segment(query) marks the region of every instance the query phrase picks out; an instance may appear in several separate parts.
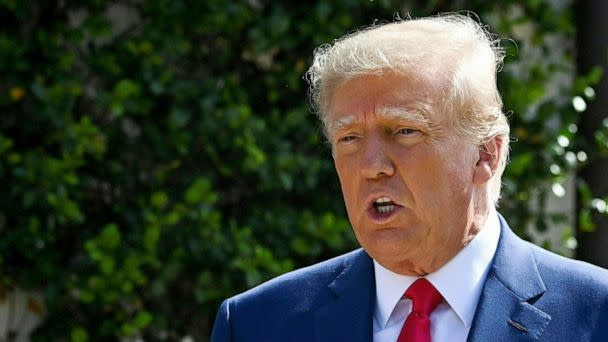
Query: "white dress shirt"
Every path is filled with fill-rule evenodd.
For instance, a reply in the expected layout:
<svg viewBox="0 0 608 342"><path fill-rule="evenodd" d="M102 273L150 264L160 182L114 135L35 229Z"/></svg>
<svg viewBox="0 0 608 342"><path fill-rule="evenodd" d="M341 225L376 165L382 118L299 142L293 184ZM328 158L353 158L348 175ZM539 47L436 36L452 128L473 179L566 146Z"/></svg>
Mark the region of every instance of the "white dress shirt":
<svg viewBox="0 0 608 342"><path fill-rule="evenodd" d="M431 328L431 342L451 342L466 341L477 306L484 282L496 250L500 233L500 226L496 211L492 208L482 229L473 240L446 264L434 273L428 274L425 278L443 295L444 301L430 314ZM397 274L385 268L374 260L374 267L376 286L376 301L374 310L373 337L374 342L396 342L406 318L412 310L411 300L402 297L405 292L418 277Z"/></svg>

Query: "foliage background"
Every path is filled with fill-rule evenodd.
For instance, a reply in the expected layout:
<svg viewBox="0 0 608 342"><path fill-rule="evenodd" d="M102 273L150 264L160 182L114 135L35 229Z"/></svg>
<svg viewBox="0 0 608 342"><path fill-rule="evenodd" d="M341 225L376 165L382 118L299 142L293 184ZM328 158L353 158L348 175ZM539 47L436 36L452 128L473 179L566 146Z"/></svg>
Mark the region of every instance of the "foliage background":
<svg viewBox="0 0 608 342"><path fill-rule="evenodd" d="M313 48L362 26L393 18L395 14L417 16L465 8L475 11L503 40L508 56L499 83L515 136L500 209L522 236L528 236L530 225L542 231L551 223L565 224L565 215L548 213L545 206L548 191L566 195L561 184L569 173L598 153L594 142L583 141L576 133L580 114L571 103L593 99L592 87L601 77L599 70L574 79L574 17L570 5L544 0L510 1L357 1L353 0L296 2L247 1L127 0L34 1L0 0L0 111L0 270L0 294L16 287L41 292L45 298L44 323L33 335L34 340L178 339L187 336L206 341L219 301L278 274L334 256L355 247L327 145L322 141L319 124L306 103L306 85L302 77L311 60ZM583 206L582 223L592 227L589 214L592 207ZM572 235L564 239L572 249Z"/></svg>

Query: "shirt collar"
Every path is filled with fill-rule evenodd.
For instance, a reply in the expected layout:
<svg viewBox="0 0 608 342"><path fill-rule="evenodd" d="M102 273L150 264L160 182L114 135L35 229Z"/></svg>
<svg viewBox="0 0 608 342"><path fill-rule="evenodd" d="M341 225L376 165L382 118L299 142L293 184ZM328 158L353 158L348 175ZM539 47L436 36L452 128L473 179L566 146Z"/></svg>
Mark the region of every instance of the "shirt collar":
<svg viewBox="0 0 608 342"><path fill-rule="evenodd" d="M373 260L374 264L374 268L376 289L376 304L374 312L376 323L381 327L385 327L394 308L405 292L418 277L398 274L387 269L375 260Z"/></svg>
<svg viewBox="0 0 608 342"><path fill-rule="evenodd" d="M500 233L500 225L496 211L492 206L482 229L471 242L454 257L437 271L426 276L427 280L441 293L445 300L455 312L465 327L469 328L473 319L485 279L496 250ZM374 260L374 269L376 284L376 304L374 313L376 322L382 327L386 325L394 308L406 290L419 277L402 275L393 272L387 269Z"/></svg>

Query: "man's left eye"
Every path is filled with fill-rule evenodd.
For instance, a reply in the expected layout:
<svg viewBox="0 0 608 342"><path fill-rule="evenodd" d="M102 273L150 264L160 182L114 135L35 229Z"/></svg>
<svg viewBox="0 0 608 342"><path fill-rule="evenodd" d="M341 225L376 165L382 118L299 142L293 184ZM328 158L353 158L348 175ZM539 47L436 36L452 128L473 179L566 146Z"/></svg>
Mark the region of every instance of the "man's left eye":
<svg viewBox="0 0 608 342"><path fill-rule="evenodd" d="M397 131L397 134L406 135L411 135L411 134L419 132L420 131L412 128L402 128Z"/></svg>

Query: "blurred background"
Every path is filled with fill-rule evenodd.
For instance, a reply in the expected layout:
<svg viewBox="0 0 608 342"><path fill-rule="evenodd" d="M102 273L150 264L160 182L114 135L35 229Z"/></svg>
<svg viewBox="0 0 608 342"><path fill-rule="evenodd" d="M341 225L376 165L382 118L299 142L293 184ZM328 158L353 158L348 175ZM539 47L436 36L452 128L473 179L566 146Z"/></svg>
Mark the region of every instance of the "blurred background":
<svg viewBox="0 0 608 342"><path fill-rule="evenodd" d="M295 1L79 0L32 1L0 0L0 341L106 341L207 341L220 301L279 274L343 253L357 246L347 219L328 144L323 141L318 120L310 113L303 74L310 64L313 49L360 27L393 20L397 15L414 17L449 11L472 10L501 38L508 55L498 80L512 129L511 159L505 175L500 209L518 234L550 250L608 267L607 181L608 127L608 82L601 76L608 65L608 6L606 1L527 0L511 1L409 1L373 0Z"/></svg>

